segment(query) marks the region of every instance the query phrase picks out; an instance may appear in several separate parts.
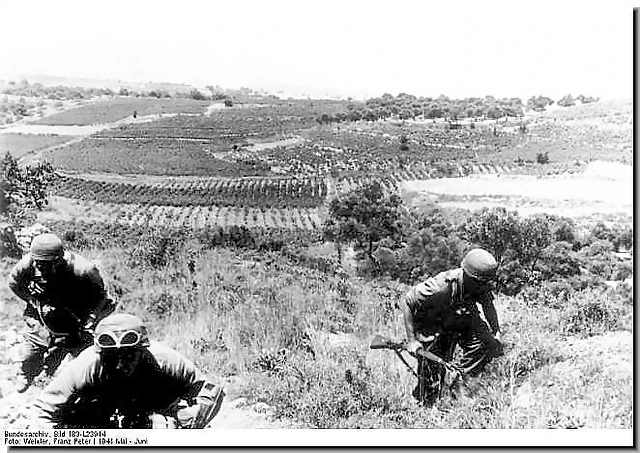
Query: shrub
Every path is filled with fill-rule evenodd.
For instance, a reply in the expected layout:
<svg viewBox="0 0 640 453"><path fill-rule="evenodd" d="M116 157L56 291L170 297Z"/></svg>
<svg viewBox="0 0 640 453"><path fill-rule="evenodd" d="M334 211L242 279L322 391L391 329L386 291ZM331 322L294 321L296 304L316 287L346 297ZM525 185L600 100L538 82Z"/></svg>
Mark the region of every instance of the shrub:
<svg viewBox="0 0 640 453"><path fill-rule="evenodd" d="M540 273L540 280L558 280L556 279L578 275L580 272L580 262L578 254L572 251L572 246L569 242L559 241L551 244L543 250L539 261L536 268Z"/></svg>
<svg viewBox="0 0 640 453"><path fill-rule="evenodd" d="M53 179L53 167L48 163L40 163L34 166L19 167L16 159L10 153L6 153L0 162L0 215L4 216L17 227L23 225L33 219L35 211L40 210L48 203L48 191Z"/></svg>
<svg viewBox="0 0 640 453"><path fill-rule="evenodd" d="M138 241L129 254L129 265L134 268L140 266L149 266L153 268L160 268L166 266L170 259L171 255L176 253L179 248L179 241L170 230L156 229L145 233Z"/></svg>
<svg viewBox="0 0 640 453"><path fill-rule="evenodd" d="M566 280L554 281L543 282L536 285L529 286L522 291L521 295L523 299L529 306L534 307L545 306L551 308L561 308L563 304L569 300L575 292L575 290L571 283Z"/></svg>
<svg viewBox="0 0 640 453"><path fill-rule="evenodd" d="M0 256L12 257L16 258L21 256L22 252L18 244L12 225L8 223L4 222L0 222Z"/></svg>
<svg viewBox="0 0 640 453"><path fill-rule="evenodd" d="M62 235L62 240L73 248L78 249L85 248L89 247L90 243L84 233L79 230L73 229L71 230L66 230Z"/></svg>
<svg viewBox="0 0 640 453"><path fill-rule="evenodd" d="M566 332L573 334L581 334L587 336L597 335L616 330L629 330L632 326L632 312L631 307L625 307L623 298L617 295L611 290L592 288L574 293L562 307L562 317Z"/></svg>
<svg viewBox="0 0 640 453"><path fill-rule="evenodd" d="M548 154L548 152L544 152L546 153L537 153L536 156L536 162L540 164L548 164L550 161Z"/></svg>

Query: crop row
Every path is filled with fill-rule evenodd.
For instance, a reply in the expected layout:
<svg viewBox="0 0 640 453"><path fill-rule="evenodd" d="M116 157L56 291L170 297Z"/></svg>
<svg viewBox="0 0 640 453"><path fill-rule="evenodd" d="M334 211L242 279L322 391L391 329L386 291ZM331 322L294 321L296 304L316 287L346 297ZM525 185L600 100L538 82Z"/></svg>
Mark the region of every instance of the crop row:
<svg viewBox="0 0 640 453"><path fill-rule="evenodd" d="M259 228L270 229L274 228L312 230L318 229L322 222L318 210L314 208L291 208L283 209L273 208L263 209L247 207L195 206L172 206L112 203L79 200L54 195L51 199L51 210L48 214L48 220L67 220L76 219L91 223L111 223L144 227L167 227L180 229L203 230L214 226L225 227L235 225L250 228Z"/></svg>
<svg viewBox="0 0 640 453"><path fill-rule="evenodd" d="M486 175L490 174L505 175L532 174L544 176L578 172L584 170L584 165L577 165L573 163L561 162L544 165L540 164L504 164L487 162L474 164L455 163L435 165L422 165L375 176L345 175L336 180L336 190L339 194L349 192L374 179L378 181L386 192L393 192L397 190L399 183L405 181L444 178L456 178L473 175Z"/></svg>
<svg viewBox="0 0 640 453"><path fill-rule="evenodd" d="M267 178L209 179L181 186L134 184L99 181L61 175L56 178L54 193L61 196L89 201L96 201L112 203L147 204L174 206L210 206L260 208L313 208L322 204L327 194L327 188L324 179L319 177L303 178Z"/></svg>
<svg viewBox="0 0 640 453"><path fill-rule="evenodd" d="M268 137L278 134L294 132L312 127L316 124L312 111L303 107L275 106L265 106L252 108L216 110L206 115L181 115L161 118L151 123L123 125L113 129L100 132L97 137L108 138L141 137L158 139L169 138L188 138L211 139L239 140L249 137Z"/></svg>
<svg viewBox="0 0 640 453"><path fill-rule="evenodd" d="M516 145L521 138L517 136L494 136L493 132L473 130L465 131L456 130L448 131L433 129L429 126L411 126L401 127L390 124L352 124L354 125L309 130L304 132L305 143L301 145L276 148L252 155L255 162L260 162L281 174L290 174L303 175L329 173L335 175L352 172L391 172L399 169L435 165L445 162L468 162L489 157L496 158L503 149ZM248 161L247 150L241 150L236 153L228 153L228 159L243 162Z"/></svg>
<svg viewBox="0 0 640 453"><path fill-rule="evenodd" d="M206 247L238 247L268 251L285 250L287 246L304 246L322 240L321 233L317 230L282 228L249 228L242 225L233 225L224 227L212 225L200 230L192 230L167 226L154 227L108 222L96 222L91 220L77 219L52 219L44 222L52 231L60 235L67 242L74 246L117 247L126 250L133 250L143 241L147 240L150 233L156 238L160 235L169 236L178 243L184 240L198 239ZM296 258L295 253L286 255L292 258ZM314 262L304 263L313 266Z"/></svg>

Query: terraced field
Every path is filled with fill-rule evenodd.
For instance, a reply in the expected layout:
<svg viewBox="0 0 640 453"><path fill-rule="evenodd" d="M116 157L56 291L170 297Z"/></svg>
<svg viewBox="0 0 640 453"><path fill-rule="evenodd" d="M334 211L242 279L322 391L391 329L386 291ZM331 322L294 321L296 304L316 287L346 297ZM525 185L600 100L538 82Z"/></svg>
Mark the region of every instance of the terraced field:
<svg viewBox="0 0 640 453"><path fill-rule="evenodd" d="M48 209L40 213L39 220L46 223L58 221L71 222L78 220L88 223L108 224L112 223L140 227L160 227L164 226L174 229L206 230L215 227L229 227L235 225L241 225L249 228L317 230L321 224L319 208L259 208L218 206L214 205L200 206L171 206L154 204L118 203L87 201L58 196L53 196Z"/></svg>
<svg viewBox="0 0 640 453"><path fill-rule="evenodd" d="M57 197L52 206L65 207L58 217L103 222L108 220L135 225L158 225L164 222L183 228L236 225L271 228L311 229L320 227L328 200L337 195L348 192L376 178L388 193L406 190L406 183L481 175L530 175L534 177L580 173L587 167L588 161L603 154L624 162L631 149L631 104L617 104L613 107L591 105L549 112L526 119L526 133L511 125L480 122L453 128L444 121L363 121L318 125L318 116L345 108L341 103L306 101L277 101L218 108L220 103L179 99L119 99L93 103L46 118L45 124L85 124L88 129L86 137L41 137L43 146L53 144L37 154L61 170L52 193ZM448 203L483 203L467 193L454 200L451 193ZM536 164L537 157L548 152L549 164ZM17 141L17 135L3 134ZM40 124L30 127L55 127ZM130 116L135 108L138 118ZM506 202L493 197L492 202Z"/></svg>
<svg viewBox="0 0 640 453"><path fill-rule="evenodd" d="M88 201L97 201L110 203L153 204L181 207L186 206L208 206L258 208L315 208L323 203L327 194L327 187L324 179L319 177L303 178L202 178L196 180L164 179L152 184L137 183L109 182L62 175L56 181L54 190L57 195Z"/></svg>

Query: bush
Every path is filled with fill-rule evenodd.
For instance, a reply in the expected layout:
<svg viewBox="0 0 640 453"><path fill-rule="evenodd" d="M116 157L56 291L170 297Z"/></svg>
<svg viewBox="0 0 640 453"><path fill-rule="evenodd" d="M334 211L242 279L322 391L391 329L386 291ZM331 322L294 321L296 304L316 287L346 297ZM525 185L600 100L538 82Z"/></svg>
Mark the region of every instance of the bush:
<svg viewBox="0 0 640 453"><path fill-rule="evenodd" d="M67 244L76 249L86 248L90 246L90 243L83 232L79 230L73 229L71 230L66 230L62 235L62 240Z"/></svg>
<svg viewBox="0 0 640 453"><path fill-rule="evenodd" d="M10 257L17 258L22 255L22 251L19 246L12 226L8 223L4 222L0 222L0 256Z"/></svg>
<svg viewBox="0 0 640 453"><path fill-rule="evenodd" d="M548 164L550 161L548 154L548 152L544 152L546 153L537 153L536 158L536 162L540 164Z"/></svg>
<svg viewBox="0 0 640 453"><path fill-rule="evenodd" d="M563 306L561 314L566 331L571 334L580 334L586 336L598 335L617 330L630 330L632 326L632 308L624 305L624 299L610 290L592 288L574 293Z"/></svg>
<svg viewBox="0 0 640 453"><path fill-rule="evenodd" d="M162 229L156 229L145 233L133 248L129 254L129 265L134 268L141 266L149 266L153 268L160 268L166 266L170 259L170 257L178 251L180 245L179 241L171 231Z"/></svg>
<svg viewBox="0 0 640 453"><path fill-rule="evenodd" d="M542 251L542 254L536 268L540 273L540 280L555 280L580 274L580 262L578 254L572 251L572 246L569 242L560 241L551 244Z"/></svg>

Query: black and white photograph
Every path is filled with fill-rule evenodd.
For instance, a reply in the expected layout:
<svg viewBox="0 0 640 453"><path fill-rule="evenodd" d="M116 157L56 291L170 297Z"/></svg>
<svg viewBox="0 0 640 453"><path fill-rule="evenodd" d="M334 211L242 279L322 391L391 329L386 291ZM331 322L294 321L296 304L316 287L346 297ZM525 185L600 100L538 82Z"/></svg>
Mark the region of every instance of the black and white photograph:
<svg viewBox="0 0 640 453"><path fill-rule="evenodd" d="M0 0L0 446L14 447L634 447L634 69L639 11L632 1L375 0Z"/></svg>

